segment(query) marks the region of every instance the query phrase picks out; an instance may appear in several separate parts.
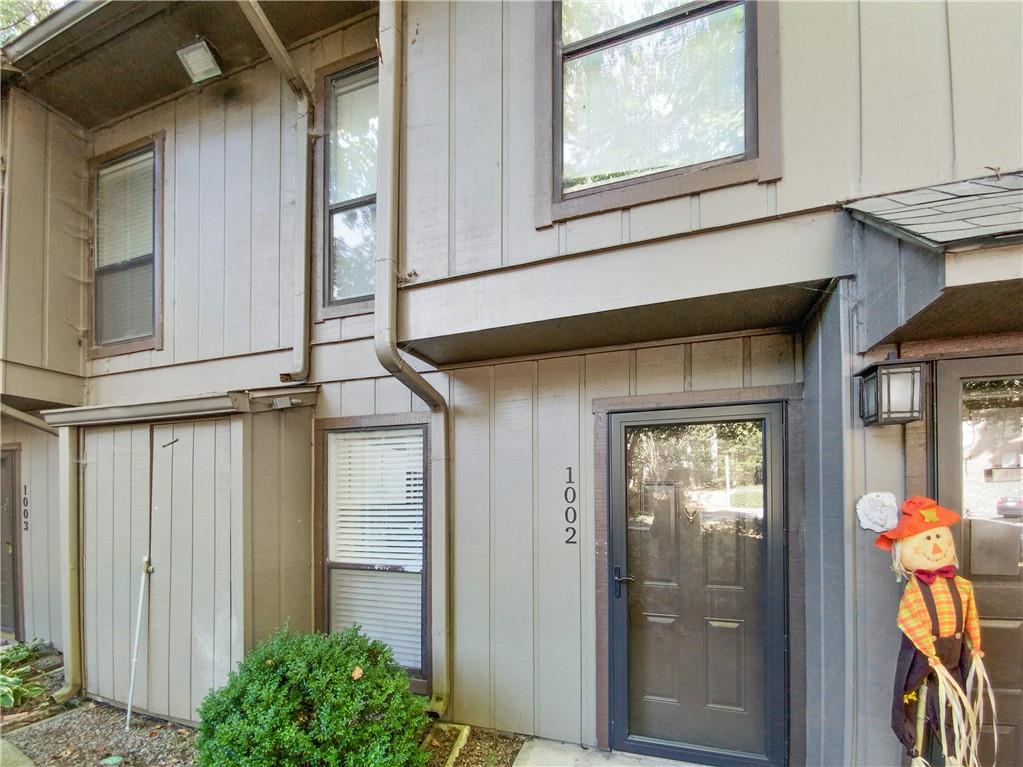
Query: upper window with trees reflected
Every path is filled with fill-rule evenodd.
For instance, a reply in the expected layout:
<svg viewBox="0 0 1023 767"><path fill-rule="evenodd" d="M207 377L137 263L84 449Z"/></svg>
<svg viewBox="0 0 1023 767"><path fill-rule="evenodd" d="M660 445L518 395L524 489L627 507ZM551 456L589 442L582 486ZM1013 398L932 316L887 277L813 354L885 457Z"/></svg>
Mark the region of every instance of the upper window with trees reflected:
<svg viewBox="0 0 1023 767"><path fill-rule="evenodd" d="M563 0L560 18L561 96L560 146L561 152L560 182L563 195L685 169L743 159L755 155L755 109L750 107L755 74L746 47L754 45L751 15L742 2L681 3L676 0Z"/></svg>
<svg viewBox="0 0 1023 767"><path fill-rule="evenodd" d="M334 305L367 298L373 294L375 266L376 188L378 113L378 80L376 66L348 72L328 80L327 232L328 254L325 265L325 304Z"/></svg>

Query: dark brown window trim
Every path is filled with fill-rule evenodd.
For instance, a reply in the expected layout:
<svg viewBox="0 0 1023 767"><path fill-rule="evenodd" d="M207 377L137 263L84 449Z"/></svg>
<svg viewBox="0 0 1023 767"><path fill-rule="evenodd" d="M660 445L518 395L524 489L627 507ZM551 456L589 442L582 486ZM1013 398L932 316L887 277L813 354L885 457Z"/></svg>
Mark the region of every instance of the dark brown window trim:
<svg viewBox="0 0 1023 767"><path fill-rule="evenodd" d="M757 108L749 117L755 127L749 140L751 145L745 158L717 160L562 195L560 184L560 138L561 90L560 3L555 1L536 4L536 62L535 117L536 121L535 194L535 227L540 228L571 218L624 208L653 201L751 182L767 183L781 177L779 52L778 43L778 2L749 2L751 32L756 65L747 71L747 89L754 86Z"/></svg>
<svg viewBox="0 0 1023 767"><path fill-rule="evenodd" d="M326 586L327 572L330 567L326 555L326 526L325 479L326 435L330 432L345 430L372 430L410 426L421 426L424 433L424 542L423 568L424 596L423 606L424 614L421 678L410 674L412 690L417 694L428 696L432 694L432 588L430 548L430 527L431 509L429 487L429 470L431 454L429 412L414 412L391 415L379 415L318 419L314 420L314 506L313 510L314 552L314 629L325 633L328 629L328 594Z"/></svg>
<svg viewBox="0 0 1023 767"><path fill-rule="evenodd" d="M163 325L163 182L165 133L161 131L90 159L88 164L90 177L90 196L89 209L92 213L93 227L93 243L88 262L89 289L88 294L89 337L88 354L91 359L126 354L141 351L162 349ZM96 234L95 230L97 197L98 171L105 165L145 150L151 147L154 155L153 233L153 332L150 336L121 342L99 345L95 344L94 328L95 250Z"/></svg>
<svg viewBox="0 0 1023 767"><path fill-rule="evenodd" d="M781 402L786 407L782 427L784 490L787 557L786 585L788 604L788 764L799 765L805 762L806 679L805 578L805 553L803 530L805 525L803 440L804 428L802 383L728 389L593 399L592 404L593 420L594 562L596 604L595 609L595 677L596 683L595 728L598 747L606 751L610 746L610 656L609 633L610 609L607 583L610 506L609 413L619 412Z"/></svg>
<svg viewBox="0 0 1023 767"><path fill-rule="evenodd" d="M372 297L350 300L342 303L328 304L326 300L327 288L326 271L328 264L329 217L327 213L328 187L328 169L326 161L328 109L327 98L329 81L337 77L355 73L376 59L377 51L373 48L368 48L317 69L315 76L315 88L314 97L316 106L315 123L316 135L322 138L315 143L313 162L313 179L319 190L313 196L313 217L314 289L313 316L315 322L370 313L374 311L374 301Z"/></svg>
<svg viewBox="0 0 1023 767"><path fill-rule="evenodd" d="M13 496L15 507L13 513L16 529L13 533L12 538L13 589L14 637L16 641L25 641L25 627L24 592L22 566L22 501L23 497L21 468L22 446L20 442L2 443L2 452L9 452L12 461L13 487Z"/></svg>

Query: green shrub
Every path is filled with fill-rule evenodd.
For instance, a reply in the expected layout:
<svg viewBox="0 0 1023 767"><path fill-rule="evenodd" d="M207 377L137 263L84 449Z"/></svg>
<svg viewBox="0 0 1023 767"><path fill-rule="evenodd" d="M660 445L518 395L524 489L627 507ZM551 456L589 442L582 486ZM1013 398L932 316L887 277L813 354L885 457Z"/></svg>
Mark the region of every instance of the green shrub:
<svg viewBox="0 0 1023 767"><path fill-rule="evenodd" d="M427 753L418 747L427 723L423 700L412 694L406 672L394 663L391 650L381 642L368 639L355 628L340 634L297 634L282 629L243 660L224 688L211 692L199 707L200 723L196 740L197 762L206 767L417 767L426 763Z"/></svg>
<svg viewBox="0 0 1023 767"><path fill-rule="evenodd" d="M39 640L34 640L28 643L16 643L0 648L0 708L16 708L25 701L39 695L46 690L42 685L28 680L38 675L30 666L21 664L34 660L39 654Z"/></svg>

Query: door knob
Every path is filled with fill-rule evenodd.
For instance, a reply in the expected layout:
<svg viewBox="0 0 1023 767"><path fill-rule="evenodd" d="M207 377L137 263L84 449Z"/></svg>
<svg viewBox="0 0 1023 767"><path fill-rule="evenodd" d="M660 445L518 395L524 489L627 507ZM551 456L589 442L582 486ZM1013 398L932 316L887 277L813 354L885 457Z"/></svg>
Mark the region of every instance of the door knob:
<svg viewBox="0 0 1023 767"><path fill-rule="evenodd" d="M620 598L622 594L622 582L634 582L635 578L627 575L623 576L621 574L621 567L615 566L613 570L614 594L615 598Z"/></svg>
<svg viewBox="0 0 1023 767"><path fill-rule="evenodd" d="M627 581L630 582L635 582L635 578L632 576L625 576L615 575L614 580L619 583Z"/></svg>

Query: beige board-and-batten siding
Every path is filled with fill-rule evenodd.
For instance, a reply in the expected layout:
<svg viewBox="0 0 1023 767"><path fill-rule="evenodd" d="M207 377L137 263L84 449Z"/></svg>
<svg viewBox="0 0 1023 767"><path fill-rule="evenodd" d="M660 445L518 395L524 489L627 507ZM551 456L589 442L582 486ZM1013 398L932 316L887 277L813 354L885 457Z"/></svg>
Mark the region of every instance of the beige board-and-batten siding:
<svg viewBox="0 0 1023 767"><path fill-rule="evenodd" d="M801 382L804 375L800 337L781 333L766 333L593 353L581 353L467 367L425 374L449 401L452 417L452 508L451 547L453 687L449 715L455 721L571 742L596 744L596 664L593 400L609 397L735 389ZM425 407L389 378L323 383L317 409L317 418L396 413ZM576 544L566 543L568 467L576 490Z"/></svg>
<svg viewBox="0 0 1023 767"><path fill-rule="evenodd" d="M61 569L59 537L57 437L4 416L2 426L2 447L14 449L16 462L14 500L18 504L16 517L20 548L20 593L24 640L40 639L62 650Z"/></svg>
<svg viewBox="0 0 1023 767"><path fill-rule="evenodd" d="M311 612L309 480L311 409L297 408L285 411L188 421L89 427L83 430L83 624L86 693L122 705L127 703L143 556L149 555L153 566L144 599L133 705L139 710L184 721L195 721L197 708L209 690L223 685L246 651L285 622L298 630L309 629Z"/></svg>

